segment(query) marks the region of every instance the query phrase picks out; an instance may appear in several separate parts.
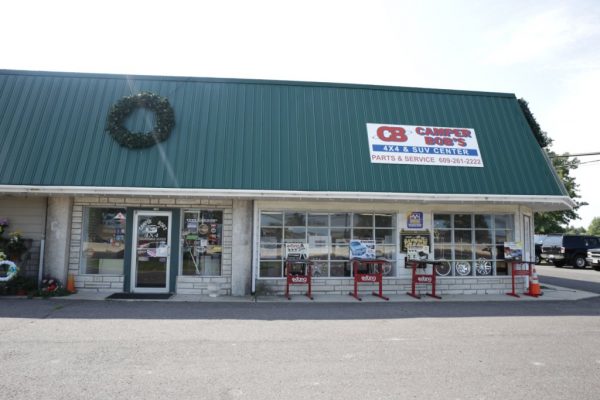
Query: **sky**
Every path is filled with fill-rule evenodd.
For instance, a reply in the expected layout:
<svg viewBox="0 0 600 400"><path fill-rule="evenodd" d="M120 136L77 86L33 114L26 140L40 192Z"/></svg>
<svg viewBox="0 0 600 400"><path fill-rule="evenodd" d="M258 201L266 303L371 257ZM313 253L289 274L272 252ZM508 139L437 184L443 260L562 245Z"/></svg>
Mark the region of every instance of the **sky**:
<svg viewBox="0 0 600 400"><path fill-rule="evenodd" d="M189 1L112 1L43 1L19 0L2 4L0 22L0 69L138 74L354 83L515 93L526 100L539 123L554 141L551 149L558 153L600 152L600 125L594 120L600 109L600 1L481 0L313 1ZM580 190L581 200L590 203L579 210L580 218L570 224L587 228L593 217L600 216L599 161L580 165L574 173ZM583 162L599 160L599 155L579 158Z"/></svg>

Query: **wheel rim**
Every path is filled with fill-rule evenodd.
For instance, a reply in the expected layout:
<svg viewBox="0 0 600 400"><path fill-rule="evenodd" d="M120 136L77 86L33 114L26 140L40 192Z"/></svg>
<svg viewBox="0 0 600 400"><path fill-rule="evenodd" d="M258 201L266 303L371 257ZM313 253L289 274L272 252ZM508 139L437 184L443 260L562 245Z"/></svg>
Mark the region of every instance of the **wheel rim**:
<svg viewBox="0 0 600 400"><path fill-rule="evenodd" d="M581 268L585 267L585 260L583 258L579 257L577 257L575 261L576 267Z"/></svg>
<svg viewBox="0 0 600 400"><path fill-rule="evenodd" d="M487 260L486 259L482 259L478 261L476 268L479 275L488 275L491 273L492 267L491 263Z"/></svg>
<svg viewBox="0 0 600 400"><path fill-rule="evenodd" d="M463 276L469 275L469 274L471 270L470 264L466 262L460 262L456 264L456 271L458 275Z"/></svg>

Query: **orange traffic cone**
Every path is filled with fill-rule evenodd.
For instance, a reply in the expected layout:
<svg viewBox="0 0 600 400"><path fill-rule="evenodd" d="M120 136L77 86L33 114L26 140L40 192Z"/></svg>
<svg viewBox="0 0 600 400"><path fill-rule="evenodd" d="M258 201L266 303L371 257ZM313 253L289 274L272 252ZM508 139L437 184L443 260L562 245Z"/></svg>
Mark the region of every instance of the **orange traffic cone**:
<svg viewBox="0 0 600 400"><path fill-rule="evenodd" d="M67 279L67 288L66 286L67 291L71 293L75 293L76 291L75 287L74 276L70 273L69 272Z"/></svg>
<svg viewBox="0 0 600 400"><path fill-rule="evenodd" d="M542 294L538 277L538 276L534 266L532 272L532 274L530 280L529 295L534 297L538 297Z"/></svg>

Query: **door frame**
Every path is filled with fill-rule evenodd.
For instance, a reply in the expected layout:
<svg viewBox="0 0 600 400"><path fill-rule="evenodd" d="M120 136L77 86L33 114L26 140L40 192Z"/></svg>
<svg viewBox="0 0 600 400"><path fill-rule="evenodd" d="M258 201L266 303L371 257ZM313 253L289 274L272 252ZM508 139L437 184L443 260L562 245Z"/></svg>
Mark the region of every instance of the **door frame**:
<svg viewBox="0 0 600 400"><path fill-rule="evenodd" d="M132 233L130 263L130 291L138 293L169 293L171 285L171 270L173 243L172 230L174 225L173 222L174 214L172 210L159 210L138 209L133 210ZM158 216L167 216L169 219L168 224L167 241L168 251L165 268L165 288L141 288L136 286L137 282L137 251L138 231L137 220L139 215Z"/></svg>

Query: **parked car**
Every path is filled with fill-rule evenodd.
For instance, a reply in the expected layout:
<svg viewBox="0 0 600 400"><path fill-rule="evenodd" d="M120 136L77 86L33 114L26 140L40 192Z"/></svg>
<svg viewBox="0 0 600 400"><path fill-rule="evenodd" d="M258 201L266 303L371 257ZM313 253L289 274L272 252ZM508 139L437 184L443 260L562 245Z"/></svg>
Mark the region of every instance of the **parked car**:
<svg viewBox="0 0 600 400"><path fill-rule="evenodd" d="M584 268L587 262L586 259L588 251L594 248L600 248L600 238L595 236L583 235L564 235L548 235L543 241L541 257L544 259L551 262L557 267L561 267L565 265L571 265L576 268Z"/></svg>
<svg viewBox="0 0 600 400"><path fill-rule="evenodd" d="M544 239L548 236L544 234L536 234L535 236L534 234L535 254L535 263L539 265L542 260L541 255L542 250L542 246Z"/></svg>
<svg viewBox="0 0 600 400"><path fill-rule="evenodd" d="M600 248L589 249L588 251L586 260L588 264L592 266L592 268L596 270L596 271L600 271Z"/></svg>

